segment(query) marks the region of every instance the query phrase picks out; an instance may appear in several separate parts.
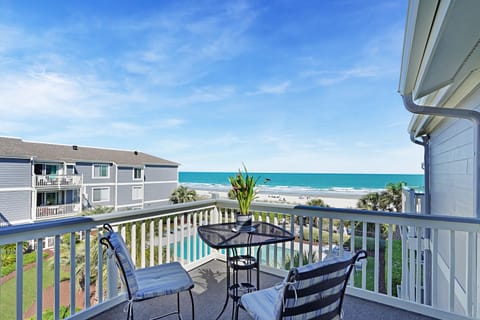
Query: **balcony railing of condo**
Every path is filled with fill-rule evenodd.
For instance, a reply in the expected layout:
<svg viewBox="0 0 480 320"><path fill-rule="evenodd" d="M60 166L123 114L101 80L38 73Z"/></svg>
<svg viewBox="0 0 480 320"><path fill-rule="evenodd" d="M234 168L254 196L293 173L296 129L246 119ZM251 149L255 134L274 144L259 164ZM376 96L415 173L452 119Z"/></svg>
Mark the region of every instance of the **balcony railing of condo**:
<svg viewBox="0 0 480 320"><path fill-rule="evenodd" d="M420 215L260 203L253 203L254 219L265 221L284 227L296 234L296 241L262 248L261 255L262 270L282 275L292 266L324 259L329 255L348 253L362 248L369 252L368 263L358 265L346 293L350 295L443 319L476 319L479 315L479 252L480 220L431 215L427 216ZM172 261L180 261L186 269L190 270L213 259L224 259L224 253L209 248L197 236L197 225L233 221L238 204L234 201L217 199L132 211L48 221L25 225L0 228L0 245L13 244L16 249L16 290L1 296L16 295L10 299L17 308L11 318L24 319L23 305L31 303L24 294L23 262L25 241L33 241L37 249L36 274L36 296L35 305L37 318L41 318L42 306L43 271L46 266L42 252L42 240L47 237L55 237L53 260L54 270L54 314L60 313L60 274L66 272L70 274L69 291L61 293L70 297L69 307L72 314L87 318L126 300L120 289L113 260L98 243L97 235L102 232L103 223L111 223L125 238L134 262L139 268ZM85 298L84 305L76 305L75 297L79 285ZM96 298L91 302L90 297L94 289Z"/></svg>
<svg viewBox="0 0 480 320"><path fill-rule="evenodd" d="M81 203L73 203L69 204L63 204L57 205L41 206L36 208L36 219L43 219L56 217L60 217L77 214L81 213Z"/></svg>
<svg viewBox="0 0 480 320"><path fill-rule="evenodd" d="M56 188L76 186L81 186L83 180L81 175L34 175L34 181L35 187L40 188L50 188L54 187Z"/></svg>

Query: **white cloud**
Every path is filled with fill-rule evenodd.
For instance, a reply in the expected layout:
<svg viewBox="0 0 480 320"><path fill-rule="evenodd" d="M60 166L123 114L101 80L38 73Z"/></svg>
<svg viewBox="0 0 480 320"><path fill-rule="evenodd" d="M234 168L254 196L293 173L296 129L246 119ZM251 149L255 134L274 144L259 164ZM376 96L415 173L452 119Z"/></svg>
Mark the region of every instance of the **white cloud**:
<svg viewBox="0 0 480 320"><path fill-rule="evenodd" d="M260 86L256 92L253 94L281 94L285 93L290 86L290 81L286 81L278 84L273 84Z"/></svg>

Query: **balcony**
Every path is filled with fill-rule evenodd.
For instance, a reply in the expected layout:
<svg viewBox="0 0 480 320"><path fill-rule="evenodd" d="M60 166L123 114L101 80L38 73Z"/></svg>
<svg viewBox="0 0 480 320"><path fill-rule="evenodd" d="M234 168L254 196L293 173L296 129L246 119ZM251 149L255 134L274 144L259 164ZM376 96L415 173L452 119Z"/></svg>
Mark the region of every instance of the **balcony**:
<svg viewBox="0 0 480 320"><path fill-rule="evenodd" d="M71 204L63 204L59 205L41 206L36 208L36 218L37 220L53 218L54 217L62 217L74 215L81 213L81 203L73 203Z"/></svg>
<svg viewBox="0 0 480 320"><path fill-rule="evenodd" d="M34 184L37 189L60 189L65 188L80 187L82 184L82 180L83 180L81 175L34 175Z"/></svg>
<svg viewBox="0 0 480 320"><path fill-rule="evenodd" d="M345 317L353 319L392 319L397 318L420 319L479 319L478 257L480 220L476 219L416 215L261 203L254 203L251 208L255 211L255 219L269 222L286 228L297 234L297 239L289 243L262 247L262 287L278 282L295 261L300 265L332 255L364 248L369 252L368 262L360 265L352 276L345 302ZM125 296L121 289L113 260L98 243L98 237L103 223L109 222L123 235L130 249L133 261L141 267L179 260L191 274L195 282L196 315L198 319L210 319L220 308L219 301L223 301L225 290L224 252L211 249L196 236L197 225L230 221L234 219L237 202L226 200L205 200L196 202L158 208L48 221L19 226L0 228L0 245L9 244L16 249L16 277L2 283L0 295L3 301L0 312L10 318L23 319L26 315L41 318L44 304L50 307L56 316L60 315L60 305L66 305L75 318L117 319L126 316L123 312ZM25 241L34 242L36 261L27 271L22 262L28 258L23 249ZM43 240L47 237L54 237L54 252L48 257L42 256ZM158 309L163 300L142 303L143 307L135 309L148 314ZM221 319L227 319L231 316L227 311ZM36 288L47 288L48 294ZM322 236L314 236L320 229ZM9 261L2 261L2 268ZM243 312L242 319L249 319Z"/></svg>

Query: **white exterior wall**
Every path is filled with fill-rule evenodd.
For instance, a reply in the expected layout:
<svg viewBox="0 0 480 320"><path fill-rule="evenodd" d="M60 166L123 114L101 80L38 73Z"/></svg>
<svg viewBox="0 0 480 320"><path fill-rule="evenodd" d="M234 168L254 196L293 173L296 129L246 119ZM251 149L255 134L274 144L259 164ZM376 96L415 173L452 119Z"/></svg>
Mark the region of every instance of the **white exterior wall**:
<svg viewBox="0 0 480 320"><path fill-rule="evenodd" d="M475 159L474 154L474 144L476 140L473 121L467 120L446 118L430 135L430 179L431 213L444 215L468 217L477 217L475 210L474 194L476 189L476 182L474 178ZM467 235L463 233L456 233L455 238L455 251L458 257L455 261L456 289L455 309L464 311L464 301L466 285L466 259ZM443 267L438 268L438 288L448 287L448 274L450 267L449 247L450 236L446 231L439 235L439 258L443 263ZM478 90L463 102L460 108L480 110L480 90ZM437 300L437 305L441 308L448 309L448 296L440 290L432 297ZM480 256L480 251L476 256Z"/></svg>

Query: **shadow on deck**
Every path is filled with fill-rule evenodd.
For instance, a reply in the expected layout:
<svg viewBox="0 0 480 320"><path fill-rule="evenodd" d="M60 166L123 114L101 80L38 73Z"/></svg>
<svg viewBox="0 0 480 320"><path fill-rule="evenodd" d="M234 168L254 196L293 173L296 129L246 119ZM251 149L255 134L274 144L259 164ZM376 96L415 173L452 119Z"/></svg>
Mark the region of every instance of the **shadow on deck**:
<svg viewBox="0 0 480 320"><path fill-rule="evenodd" d="M226 285L225 275L226 277L225 263L221 261L211 261L189 272L195 283L193 291L195 307L195 318L198 320L205 320L216 319L225 301ZM345 295L343 307L344 311L344 319L393 320L403 319L416 320L422 320L435 319L373 302ZM138 302L134 304L134 315L135 319L146 319L175 310L176 306L176 298L174 294L173 296L163 297L142 302ZM126 307L126 303L117 306L105 312L98 315L91 319L108 320L127 319ZM180 302L182 310L182 315L185 320L191 319L190 301L187 293L182 293ZM265 288L280 282L281 278L264 273L261 273L261 287ZM231 319L232 313L232 304L230 301L228 307L220 319ZM241 310L239 316L239 320L248 320L252 318L245 311ZM178 319L175 315L163 319Z"/></svg>

